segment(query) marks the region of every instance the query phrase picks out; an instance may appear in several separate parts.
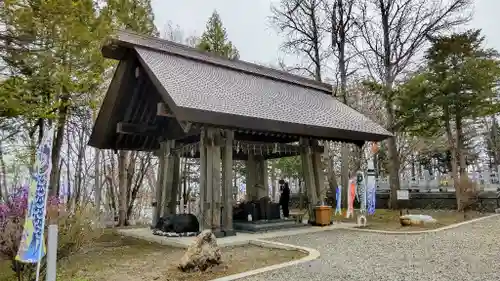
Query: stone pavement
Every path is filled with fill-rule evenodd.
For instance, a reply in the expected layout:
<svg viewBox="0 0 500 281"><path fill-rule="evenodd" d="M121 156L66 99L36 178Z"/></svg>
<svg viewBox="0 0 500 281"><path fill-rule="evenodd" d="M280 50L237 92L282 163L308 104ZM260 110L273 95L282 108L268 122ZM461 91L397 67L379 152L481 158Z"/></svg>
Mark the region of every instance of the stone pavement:
<svg viewBox="0 0 500 281"><path fill-rule="evenodd" d="M239 233L235 236L221 238L217 238L217 242L220 247L226 247L243 245L247 244L251 241L261 239L269 239L286 236L301 235L328 231L355 227L356 225L352 223L336 223L332 225L324 227L303 227L295 229L289 229L278 231L273 231L262 233ZM153 235L151 229L147 228L132 228L128 229L118 229L117 232L123 235L132 237L169 246L184 248L186 248L194 241L195 237L166 237Z"/></svg>
<svg viewBox="0 0 500 281"><path fill-rule="evenodd" d="M338 230L270 239L283 243L318 249L321 253L321 257L317 260L253 276L239 280L252 281L264 280L269 281L319 280L366 281L449 281L487 281L500 280L500 217L498 216L464 225L454 229L434 233L406 235L379 234L347 230Z"/></svg>

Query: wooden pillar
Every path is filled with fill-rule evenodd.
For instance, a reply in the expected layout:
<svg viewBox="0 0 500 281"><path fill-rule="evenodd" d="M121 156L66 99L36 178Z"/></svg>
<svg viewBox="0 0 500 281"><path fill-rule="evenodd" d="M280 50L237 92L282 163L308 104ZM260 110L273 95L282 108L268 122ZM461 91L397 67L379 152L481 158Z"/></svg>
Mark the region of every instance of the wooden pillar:
<svg viewBox="0 0 500 281"><path fill-rule="evenodd" d="M213 140L211 148L212 154L213 154L212 159L213 162L212 167L212 202L213 206L212 211L212 229L214 232L221 232L221 220L222 198L222 191L221 184L222 186L221 175L221 149L220 145L221 139L220 129L211 129Z"/></svg>
<svg viewBox="0 0 500 281"><path fill-rule="evenodd" d="M203 228L212 230L216 237L220 237L224 235L221 231L221 210L222 204L221 199L221 162L220 147L218 147L221 138L219 129L212 128L208 128L205 132L204 142L203 140L204 158L203 162L205 167L204 183L205 191L204 198L205 204L203 208Z"/></svg>
<svg viewBox="0 0 500 281"><path fill-rule="evenodd" d="M246 162L246 194L247 200L254 200L257 195L256 193L255 186L257 182L256 181L256 161L255 156L252 151L251 153L249 150L248 154L248 158Z"/></svg>
<svg viewBox="0 0 500 281"><path fill-rule="evenodd" d="M268 165L268 161L266 160L264 160L262 164L262 169L263 169L262 173L263 177L263 182L265 194L267 196L269 196L269 182Z"/></svg>
<svg viewBox="0 0 500 281"><path fill-rule="evenodd" d="M153 203L153 211L152 226L155 227L158 221L162 214L162 204L164 185L163 187L165 168L166 144L165 142L160 142L160 148L158 152L158 161L159 163L158 167L156 188L155 197Z"/></svg>
<svg viewBox="0 0 500 281"><path fill-rule="evenodd" d="M222 152L223 159L222 174L223 181L222 190L223 205L222 226L225 236L231 236L235 235L233 228L233 210L232 206L233 200L232 176L233 168L233 149L234 132L230 130L225 130L225 135L224 148Z"/></svg>
<svg viewBox="0 0 500 281"><path fill-rule="evenodd" d="M254 189L256 199L259 199L266 196L269 196L268 188L267 171L267 163L263 157L262 156L258 156L257 158L256 156L255 167L256 172L255 175L255 191Z"/></svg>
<svg viewBox="0 0 500 281"><path fill-rule="evenodd" d="M174 153L171 155L172 159L171 161L172 165L172 183L170 187L170 192L171 196L169 204L169 213L172 214L176 214L177 212L178 193L180 182L180 155L177 154L179 153Z"/></svg>
<svg viewBox="0 0 500 281"><path fill-rule="evenodd" d="M199 209L198 218L200 226L200 230L209 229L210 227L206 216L207 214L206 212L208 200L207 199L207 164L206 141L206 131L202 128L200 135L200 143L199 147L200 153L200 175L199 186L200 190L199 197Z"/></svg>
<svg viewBox="0 0 500 281"><path fill-rule="evenodd" d="M322 151L321 151L317 141L312 141L311 150L312 148L312 153L311 157L313 165L313 170L317 200L321 202L325 201L326 196L325 177L323 170L323 166L321 158Z"/></svg>
<svg viewBox="0 0 500 281"><path fill-rule="evenodd" d="M205 195L204 218L204 229L212 229L212 225L213 221L212 217L213 215L213 176L214 178L213 171L213 148L212 150L213 144L213 136L209 130L205 130L205 140L204 144L205 156Z"/></svg>
<svg viewBox="0 0 500 281"><path fill-rule="evenodd" d="M162 206L163 210L161 216L165 216L170 215L170 206L172 195L173 171L173 164L172 149L175 143L175 140L167 140L166 145L166 151L163 181L163 187Z"/></svg>
<svg viewBox="0 0 500 281"><path fill-rule="evenodd" d="M315 214L313 208L316 205L317 201L316 189L314 175L311 146L307 139L300 139L301 147L301 155L304 180L305 185L309 203L308 205L309 213L309 218L310 222L315 222Z"/></svg>

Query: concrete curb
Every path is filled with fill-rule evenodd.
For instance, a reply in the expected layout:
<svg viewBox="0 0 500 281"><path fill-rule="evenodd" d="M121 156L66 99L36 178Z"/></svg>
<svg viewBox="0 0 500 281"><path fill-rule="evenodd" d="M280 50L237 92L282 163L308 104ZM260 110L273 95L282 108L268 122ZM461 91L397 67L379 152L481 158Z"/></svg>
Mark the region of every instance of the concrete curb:
<svg viewBox="0 0 500 281"><path fill-rule="evenodd" d="M433 233L452 229L457 228L461 226L491 218L498 217L500 216L500 214L493 214L491 215L490 215L474 219L446 226L434 229L418 231L389 231L369 229L351 228L346 228L347 230L352 231L364 232L384 234L401 235L413 235L420 234Z"/></svg>
<svg viewBox="0 0 500 281"><path fill-rule="evenodd" d="M276 242L257 239L249 241L249 244L267 248L271 248L278 249L299 251L308 254L307 256L300 259L278 264L273 265L249 271L227 276L211 280L212 281L230 281L248 277L259 274L291 266L296 265L314 260L320 258L320 252L314 249L305 247L298 246Z"/></svg>

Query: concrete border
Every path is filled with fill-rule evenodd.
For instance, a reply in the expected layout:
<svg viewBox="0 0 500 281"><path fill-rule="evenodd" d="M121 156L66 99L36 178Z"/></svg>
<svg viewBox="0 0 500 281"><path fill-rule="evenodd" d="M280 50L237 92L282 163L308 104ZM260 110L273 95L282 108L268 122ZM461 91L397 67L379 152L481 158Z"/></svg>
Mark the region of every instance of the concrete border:
<svg viewBox="0 0 500 281"><path fill-rule="evenodd" d="M434 229L417 231L390 231L370 229L354 228L346 228L347 230L352 231L365 232L382 234L403 235L415 235L420 234L433 233L452 229L457 228L461 226L480 221L500 216L500 214L493 214L477 218L470 220L465 221Z"/></svg>
<svg viewBox="0 0 500 281"><path fill-rule="evenodd" d="M277 264L248 271L236 274L230 275L215 279L210 281L230 281L248 277L259 274L291 266L300 264L314 260L320 258L320 251L310 248L288 244L258 239L254 240L250 240L248 244L267 248L278 249L293 251L297 251L302 252L308 254L307 256L300 259L294 260L288 262Z"/></svg>

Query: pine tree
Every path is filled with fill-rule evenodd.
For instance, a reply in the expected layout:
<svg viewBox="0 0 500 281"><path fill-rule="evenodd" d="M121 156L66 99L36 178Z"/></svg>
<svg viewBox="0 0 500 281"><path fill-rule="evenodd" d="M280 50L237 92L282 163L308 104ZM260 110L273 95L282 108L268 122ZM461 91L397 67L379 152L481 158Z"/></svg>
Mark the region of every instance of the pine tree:
<svg viewBox="0 0 500 281"><path fill-rule="evenodd" d="M106 6L103 10L103 13L109 17L114 28L119 29L126 29L141 34L158 37L159 33L154 23L154 16L151 4L151 0L106 0Z"/></svg>
<svg viewBox="0 0 500 281"><path fill-rule="evenodd" d="M228 39L227 32L223 25L223 24L219 15L215 10L212 15L207 22L206 29L203 33L197 48L201 50L217 54L224 57L231 59L239 59L239 55L238 51Z"/></svg>

